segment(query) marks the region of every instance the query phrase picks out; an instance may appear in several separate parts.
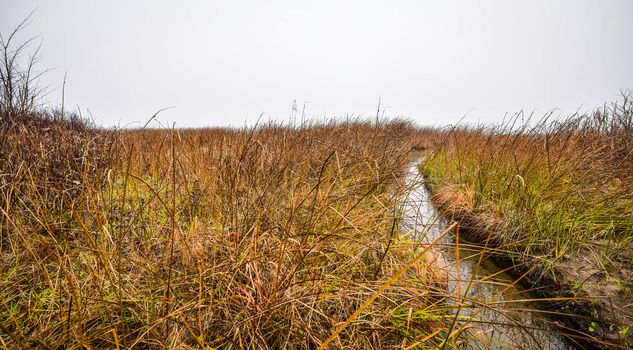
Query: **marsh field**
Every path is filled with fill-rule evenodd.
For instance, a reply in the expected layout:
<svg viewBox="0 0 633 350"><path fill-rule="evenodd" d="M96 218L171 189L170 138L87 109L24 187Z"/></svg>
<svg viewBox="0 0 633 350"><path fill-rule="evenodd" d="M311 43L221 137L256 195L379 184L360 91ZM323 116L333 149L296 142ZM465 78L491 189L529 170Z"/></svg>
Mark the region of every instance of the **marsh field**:
<svg viewBox="0 0 633 350"><path fill-rule="evenodd" d="M629 330L633 320L633 278L633 102L625 94L623 99L582 115L526 121L521 113L499 125L423 128L403 120L337 120L289 125L269 123L244 128L186 129L163 127L115 130L98 128L78 116L58 111L14 113L3 111L0 118L0 345L4 348L199 348L248 349L395 348L399 349L508 348L631 348L633 341ZM411 205L406 199L416 185L428 193L427 209L438 214L434 223L411 224ZM556 337L555 344L542 341L545 332ZM486 285L495 286L492 294L477 293ZM529 314L532 321L517 321L515 314ZM462 273L467 261L472 272Z"/></svg>

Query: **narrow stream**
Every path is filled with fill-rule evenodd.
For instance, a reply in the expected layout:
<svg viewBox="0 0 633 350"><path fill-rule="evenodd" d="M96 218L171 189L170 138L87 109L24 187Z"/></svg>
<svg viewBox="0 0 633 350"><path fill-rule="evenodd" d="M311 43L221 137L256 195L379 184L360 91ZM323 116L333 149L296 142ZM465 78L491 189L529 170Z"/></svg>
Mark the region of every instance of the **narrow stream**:
<svg viewBox="0 0 633 350"><path fill-rule="evenodd" d="M545 319L543 314L538 312L536 303L525 301L536 297L516 284L512 285L514 279L487 257L482 246L460 241L456 250L455 235L447 235L438 243L438 250L442 256L448 276L446 306L454 306L453 314L459 313L459 326L468 326L471 339L463 348L472 349L575 349L566 338L559 334L552 322ZM410 191L403 203L404 221L402 234L412 234L425 243L433 242L448 226L447 222L440 218L432 205L428 191L418 169L419 163L415 161L409 168L406 179ZM460 300L462 307L458 310L457 305Z"/></svg>

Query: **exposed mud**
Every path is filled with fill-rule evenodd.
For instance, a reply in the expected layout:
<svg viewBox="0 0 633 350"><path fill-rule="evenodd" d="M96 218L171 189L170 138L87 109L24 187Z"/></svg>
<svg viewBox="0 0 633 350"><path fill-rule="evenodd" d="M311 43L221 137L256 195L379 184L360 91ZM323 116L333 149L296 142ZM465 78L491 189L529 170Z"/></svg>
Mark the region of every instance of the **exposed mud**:
<svg viewBox="0 0 633 350"><path fill-rule="evenodd" d="M509 252L494 255L493 259L505 267L516 277L522 277L522 284L538 291L538 296L551 299L546 304L548 309L571 315L567 316L556 316L556 321L568 328L568 333L574 333L577 338L585 338L589 341L583 343L581 347L615 348L630 348L633 344L633 338L629 330L633 325L633 304L632 293L626 286L631 284L633 273L631 261L626 258L633 255L614 251L610 254L606 254L605 245L609 242L591 242L581 249L556 259L534 254L527 256L517 256ZM462 236L474 242L498 248L517 243L521 233L504 228L503 218L474 210L471 191L459 186L447 186L437 189L431 199L435 207L439 208L444 217L459 222Z"/></svg>

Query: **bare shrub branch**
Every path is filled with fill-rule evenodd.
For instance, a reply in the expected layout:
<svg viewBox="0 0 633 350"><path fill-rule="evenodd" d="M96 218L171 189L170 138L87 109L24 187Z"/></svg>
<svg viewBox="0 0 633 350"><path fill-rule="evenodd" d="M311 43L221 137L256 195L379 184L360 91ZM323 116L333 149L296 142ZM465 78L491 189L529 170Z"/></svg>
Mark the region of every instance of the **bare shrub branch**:
<svg viewBox="0 0 633 350"><path fill-rule="evenodd" d="M0 34L0 110L7 112L5 117L12 118L34 111L44 94L44 89L39 84L40 77L47 71L36 69L40 59L41 42L31 51L32 46L39 36L32 37L21 42L17 40L19 36L28 26L34 10L16 26L7 36Z"/></svg>

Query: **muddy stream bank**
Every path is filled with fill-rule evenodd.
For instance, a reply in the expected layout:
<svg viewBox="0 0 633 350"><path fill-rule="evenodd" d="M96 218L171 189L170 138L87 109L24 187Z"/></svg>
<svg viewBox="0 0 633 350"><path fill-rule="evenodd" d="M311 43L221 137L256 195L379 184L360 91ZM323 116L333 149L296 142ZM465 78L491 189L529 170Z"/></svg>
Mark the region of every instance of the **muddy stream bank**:
<svg viewBox="0 0 633 350"><path fill-rule="evenodd" d="M465 349L579 349L572 341L561 335L562 330L557 327L554 322L546 317L547 310L539 309L540 303L533 301L538 298L532 292L521 287L512 276L494 262L490 255L490 251L483 246L475 244L456 238L453 233L442 238L434 249L440 257L439 261L447 276L445 305L452 308L452 313L458 316L457 327L466 326L470 339ZM401 233L412 235L423 243L433 242L443 232L448 228L448 223L440 217L431 203L430 195L418 170L419 162L413 162L407 172L406 181L409 192L402 204L404 217Z"/></svg>

